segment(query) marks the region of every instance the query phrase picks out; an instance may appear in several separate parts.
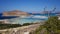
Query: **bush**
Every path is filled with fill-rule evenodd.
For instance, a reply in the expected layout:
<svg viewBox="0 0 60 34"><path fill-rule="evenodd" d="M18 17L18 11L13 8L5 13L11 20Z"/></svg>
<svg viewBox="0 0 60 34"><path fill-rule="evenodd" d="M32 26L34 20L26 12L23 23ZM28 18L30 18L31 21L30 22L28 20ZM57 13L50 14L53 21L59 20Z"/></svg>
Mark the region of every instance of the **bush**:
<svg viewBox="0 0 60 34"><path fill-rule="evenodd" d="M25 26L33 24L34 23L24 23L23 26Z"/></svg>
<svg viewBox="0 0 60 34"><path fill-rule="evenodd" d="M17 24L0 24L0 29L6 29L10 28L21 27L23 25Z"/></svg>
<svg viewBox="0 0 60 34"><path fill-rule="evenodd" d="M40 29L40 31L45 28L46 28L48 34L60 34L60 19L59 21L57 16L53 16L49 17L47 21L46 21L44 25L42 25L43 27L42 29L41 25L38 31L38 33ZM37 33L37 32L36 31L36 33Z"/></svg>

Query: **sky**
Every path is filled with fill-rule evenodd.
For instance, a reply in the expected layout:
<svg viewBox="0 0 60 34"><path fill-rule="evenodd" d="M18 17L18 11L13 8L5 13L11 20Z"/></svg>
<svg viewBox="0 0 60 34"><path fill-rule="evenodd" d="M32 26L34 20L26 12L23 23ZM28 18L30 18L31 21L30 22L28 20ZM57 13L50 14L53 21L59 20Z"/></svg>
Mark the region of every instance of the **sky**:
<svg viewBox="0 0 60 34"><path fill-rule="evenodd" d="M46 10L53 10L54 7L58 8L56 10L56 11L60 11L60 0L0 0L0 12L9 11L15 10L19 10L27 12L39 12L43 11L46 6Z"/></svg>

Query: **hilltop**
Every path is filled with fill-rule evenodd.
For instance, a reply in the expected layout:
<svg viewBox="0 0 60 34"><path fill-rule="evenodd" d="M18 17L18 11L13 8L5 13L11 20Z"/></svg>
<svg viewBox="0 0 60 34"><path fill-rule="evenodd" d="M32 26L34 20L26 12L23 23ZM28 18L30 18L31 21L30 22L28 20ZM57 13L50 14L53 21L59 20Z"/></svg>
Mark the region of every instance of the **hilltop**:
<svg viewBox="0 0 60 34"><path fill-rule="evenodd" d="M29 15L29 13L17 10L12 10L14 11L7 11L3 12L3 16L21 16L21 15L25 16Z"/></svg>

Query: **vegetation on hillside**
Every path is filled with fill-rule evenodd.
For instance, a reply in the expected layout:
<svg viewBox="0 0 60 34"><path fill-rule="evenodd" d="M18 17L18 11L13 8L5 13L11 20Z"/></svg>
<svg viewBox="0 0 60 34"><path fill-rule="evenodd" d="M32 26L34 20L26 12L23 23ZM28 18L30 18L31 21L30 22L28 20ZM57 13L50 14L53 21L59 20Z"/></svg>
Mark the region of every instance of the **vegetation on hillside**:
<svg viewBox="0 0 60 34"><path fill-rule="evenodd" d="M33 24L34 23L24 23L23 26L25 26Z"/></svg>
<svg viewBox="0 0 60 34"><path fill-rule="evenodd" d="M60 34L60 20L58 20L58 17L54 16L50 17L49 18L45 23L46 24L42 25L37 29L36 28L35 34Z"/></svg>
<svg viewBox="0 0 60 34"><path fill-rule="evenodd" d="M23 25L17 24L0 24L0 29L9 29L10 28L21 27Z"/></svg>
<svg viewBox="0 0 60 34"><path fill-rule="evenodd" d="M23 26L27 26L32 24L34 23L24 23L23 25L19 24L3 24L1 21L0 25L0 29L5 29L14 28Z"/></svg>

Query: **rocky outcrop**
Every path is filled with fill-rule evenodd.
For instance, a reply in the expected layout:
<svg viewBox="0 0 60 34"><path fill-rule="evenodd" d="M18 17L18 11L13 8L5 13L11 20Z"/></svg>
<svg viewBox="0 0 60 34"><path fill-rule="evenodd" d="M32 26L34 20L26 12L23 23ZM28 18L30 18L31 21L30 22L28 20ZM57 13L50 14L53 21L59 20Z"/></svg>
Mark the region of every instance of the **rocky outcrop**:
<svg viewBox="0 0 60 34"><path fill-rule="evenodd" d="M3 12L3 16L16 16L25 15L23 16L28 15L30 15L26 12L21 11L17 10L15 10L13 11Z"/></svg>

